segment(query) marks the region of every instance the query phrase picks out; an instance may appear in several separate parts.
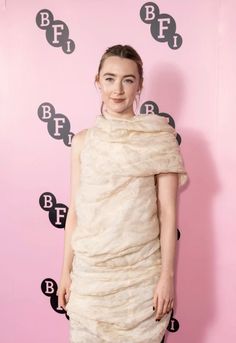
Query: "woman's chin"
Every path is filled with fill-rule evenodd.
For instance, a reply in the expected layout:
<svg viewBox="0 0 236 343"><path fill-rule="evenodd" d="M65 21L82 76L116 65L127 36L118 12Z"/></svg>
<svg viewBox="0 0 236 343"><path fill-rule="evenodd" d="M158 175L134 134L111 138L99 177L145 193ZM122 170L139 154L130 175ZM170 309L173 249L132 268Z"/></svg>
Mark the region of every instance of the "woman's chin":
<svg viewBox="0 0 236 343"><path fill-rule="evenodd" d="M118 104L114 104L111 106L105 106L105 108L106 108L108 112L116 114L114 113L127 113L133 110L132 109L131 107L130 110L127 106L123 106L125 105L120 103L121 104L116 103Z"/></svg>
<svg viewBox="0 0 236 343"><path fill-rule="evenodd" d="M114 113L113 114L119 113L123 113L126 109L120 106L113 106L115 107L111 106L113 107L106 107L107 112L112 113L110 114Z"/></svg>

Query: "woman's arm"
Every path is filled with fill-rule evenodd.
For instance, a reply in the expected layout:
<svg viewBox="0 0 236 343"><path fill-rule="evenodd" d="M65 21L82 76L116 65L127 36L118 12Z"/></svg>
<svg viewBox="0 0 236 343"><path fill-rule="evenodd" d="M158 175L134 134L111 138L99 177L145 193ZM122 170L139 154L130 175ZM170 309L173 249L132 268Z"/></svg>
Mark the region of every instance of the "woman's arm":
<svg viewBox="0 0 236 343"><path fill-rule="evenodd" d="M157 186L157 198L158 214L160 226L160 237L161 247L162 265L161 276L166 277L174 277L174 273L175 253L177 236L176 217L177 200L178 182L178 173L164 173L158 175Z"/></svg>
<svg viewBox="0 0 236 343"><path fill-rule="evenodd" d="M62 273L67 273L71 271L73 258L73 253L71 247L71 236L76 226L77 218L76 219L75 199L77 191L79 186L80 170L80 153L87 130L85 129L75 135L72 140L71 149L71 167L70 190L70 202L66 220L65 228L64 241L64 256L62 269Z"/></svg>
<svg viewBox="0 0 236 343"><path fill-rule="evenodd" d="M157 201L158 213L160 228L160 233L161 253L162 263L161 274L156 288L154 293L153 302L154 309L157 309L156 314L156 320L158 320L173 308L174 298L174 274L175 254L177 234L176 221L177 193L178 187L178 173L162 173L157 175Z"/></svg>
<svg viewBox="0 0 236 343"><path fill-rule="evenodd" d="M65 308L66 301L69 297L70 278L70 274L72 267L73 257L73 253L71 245L71 237L74 230L76 226L77 220L76 210L75 205L76 194L78 190L79 185L80 173L80 154L84 141L86 135L87 129L84 129L75 135L72 140L71 149L71 167L70 190L70 202L66 220L64 236L64 252L60 284L57 293L59 297L59 306Z"/></svg>

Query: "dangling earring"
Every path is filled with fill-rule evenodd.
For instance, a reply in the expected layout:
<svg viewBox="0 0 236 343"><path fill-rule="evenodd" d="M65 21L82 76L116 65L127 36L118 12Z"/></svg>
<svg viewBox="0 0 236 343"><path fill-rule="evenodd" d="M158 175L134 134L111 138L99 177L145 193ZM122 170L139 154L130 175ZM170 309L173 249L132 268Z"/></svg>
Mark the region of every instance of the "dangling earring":
<svg viewBox="0 0 236 343"><path fill-rule="evenodd" d="M104 104L104 103L103 100L100 108L101 115L104 116L103 112Z"/></svg>
<svg viewBox="0 0 236 343"><path fill-rule="evenodd" d="M142 91L138 90L136 95L138 98L138 102L140 100L140 96L141 92Z"/></svg>
<svg viewBox="0 0 236 343"><path fill-rule="evenodd" d="M139 104L140 98L140 92L141 94L140 88L137 92L135 99L136 103L136 112ZM139 99L136 98L137 96L138 98Z"/></svg>

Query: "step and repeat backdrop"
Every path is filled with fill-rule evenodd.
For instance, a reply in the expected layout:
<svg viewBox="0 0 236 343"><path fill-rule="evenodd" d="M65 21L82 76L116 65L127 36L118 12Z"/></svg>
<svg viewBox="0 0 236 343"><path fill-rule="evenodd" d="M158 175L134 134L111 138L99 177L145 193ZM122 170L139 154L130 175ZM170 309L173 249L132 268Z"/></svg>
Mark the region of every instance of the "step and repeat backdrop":
<svg viewBox="0 0 236 343"><path fill-rule="evenodd" d="M180 191L177 224L176 274L175 279L176 290L175 307L162 343L219 343L235 341L236 335L233 317L234 312L235 294L234 204L235 176L236 168L234 155L235 123L234 107L235 91L235 17L236 4L233 0L223 1L208 0L193 2L186 0L173 1L107 0L82 1L70 0L51 1L11 0L0 0L0 65L1 165L2 213L1 276L2 312L0 341L6 343L63 343L69 341L69 316L58 305L57 291L63 259L65 221L68 209L70 190L70 158L71 142L75 133L94 124L95 118L100 112L100 95L94 84L94 80L102 54L109 47L116 44L129 44L137 50L144 63L144 87L135 113L154 113L168 117L171 125L176 128L178 141L190 179L185 188Z"/></svg>

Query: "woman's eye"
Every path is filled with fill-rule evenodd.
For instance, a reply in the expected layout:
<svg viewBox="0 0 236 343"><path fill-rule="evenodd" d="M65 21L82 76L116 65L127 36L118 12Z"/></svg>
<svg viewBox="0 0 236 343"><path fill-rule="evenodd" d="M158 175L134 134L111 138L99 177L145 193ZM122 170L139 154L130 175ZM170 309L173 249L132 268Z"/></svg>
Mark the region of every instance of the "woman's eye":
<svg viewBox="0 0 236 343"><path fill-rule="evenodd" d="M133 83L133 80L131 79L127 79L125 80L129 83Z"/></svg>
<svg viewBox="0 0 236 343"><path fill-rule="evenodd" d="M107 81L114 80L112 78L108 78L104 79Z"/></svg>

